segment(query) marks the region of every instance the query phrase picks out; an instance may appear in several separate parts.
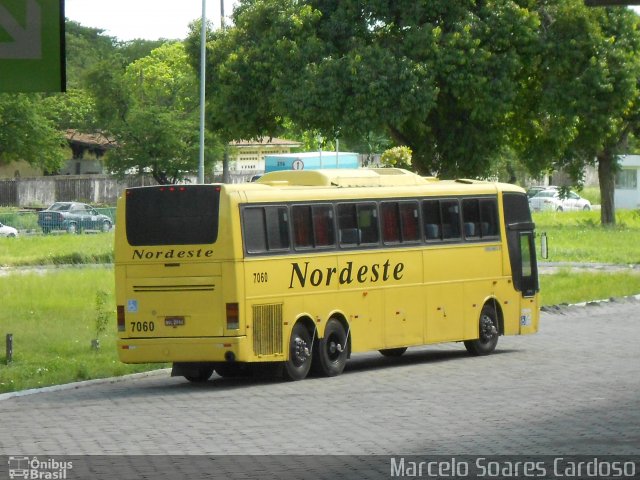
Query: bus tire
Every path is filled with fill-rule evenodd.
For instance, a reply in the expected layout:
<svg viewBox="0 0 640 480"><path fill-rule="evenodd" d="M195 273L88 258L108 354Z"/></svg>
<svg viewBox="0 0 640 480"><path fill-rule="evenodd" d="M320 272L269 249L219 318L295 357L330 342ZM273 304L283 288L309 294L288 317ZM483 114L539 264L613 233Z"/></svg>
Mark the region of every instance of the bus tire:
<svg viewBox="0 0 640 480"><path fill-rule="evenodd" d="M215 371L220 377L227 378L234 378L246 375L249 375L250 371L246 364L236 363L219 363L214 366Z"/></svg>
<svg viewBox="0 0 640 480"><path fill-rule="evenodd" d="M476 356L480 356L487 355L494 351L497 345L499 336L498 323L496 311L491 305L487 304L482 309L479 320L479 338L477 339L464 341L465 347L470 354Z"/></svg>
<svg viewBox="0 0 640 480"><path fill-rule="evenodd" d="M398 348L382 349L378 351L384 356L387 357L399 357L403 355L406 351L408 347L400 347Z"/></svg>
<svg viewBox="0 0 640 480"><path fill-rule="evenodd" d="M323 338L318 341L316 352L316 362L322 375L330 377L340 375L344 370L348 356L347 335L343 326L337 319L331 317L326 326Z"/></svg>
<svg viewBox="0 0 640 480"><path fill-rule="evenodd" d="M210 378L213 373L213 367L204 365L198 367L188 374L183 375L189 382L195 383L199 383L206 382Z"/></svg>
<svg viewBox="0 0 640 480"><path fill-rule="evenodd" d="M289 345L289 359L284 362L284 369L283 374L285 379L293 381L303 379L308 375L312 361L312 340L308 330L300 321L292 329Z"/></svg>

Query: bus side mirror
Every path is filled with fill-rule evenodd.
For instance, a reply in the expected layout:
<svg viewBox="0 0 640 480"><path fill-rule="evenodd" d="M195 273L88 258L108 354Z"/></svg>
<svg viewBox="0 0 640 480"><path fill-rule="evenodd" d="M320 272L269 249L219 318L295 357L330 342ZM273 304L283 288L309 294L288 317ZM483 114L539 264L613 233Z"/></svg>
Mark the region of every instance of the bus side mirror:
<svg viewBox="0 0 640 480"><path fill-rule="evenodd" d="M548 240L546 232L542 232L541 237L541 257L544 259L548 259Z"/></svg>

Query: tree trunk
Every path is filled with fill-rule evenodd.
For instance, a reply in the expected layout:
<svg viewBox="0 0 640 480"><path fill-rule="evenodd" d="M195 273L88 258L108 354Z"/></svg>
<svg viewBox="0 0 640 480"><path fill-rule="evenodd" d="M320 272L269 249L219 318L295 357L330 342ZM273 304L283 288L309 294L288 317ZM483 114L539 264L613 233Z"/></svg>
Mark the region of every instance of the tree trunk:
<svg viewBox="0 0 640 480"><path fill-rule="evenodd" d="M605 151L597 156L598 164L598 174L600 187L601 203L601 212L600 214L602 226L612 226L616 224L615 213L615 203L614 199L615 181L615 166L616 159L612 153Z"/></svg>

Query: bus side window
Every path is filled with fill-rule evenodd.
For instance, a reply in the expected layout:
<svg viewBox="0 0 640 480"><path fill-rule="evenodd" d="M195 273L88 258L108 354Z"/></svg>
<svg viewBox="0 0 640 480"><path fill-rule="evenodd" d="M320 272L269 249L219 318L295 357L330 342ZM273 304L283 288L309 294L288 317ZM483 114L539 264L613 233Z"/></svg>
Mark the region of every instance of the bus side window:
<svg viewBox="0 0 640 480"><path fill-rule="evenodd" d="M426 200L422 202L422 212L424 224L424 229L425 239L428 241L440 240L440 235L441 215L439 201L437 200Z"/></svg>
<svg viewBox="0 0 640 480"><path fill-rule="evenodd" d="M291 211L292 213L292 222L294 246L297 248L309 248L313 247L312 235L313 235L311 208L309 205L297 205L292 207Z"/></svg>
<svg viewBox="0 0 640 480"><path fill-rule="evenodd" d="M399 204L399 209L401 225L402 239L403 242L414 242L418 241L420 236L419 227L419 221L418 206L417 202L403 202Z"/></svg>
<svg viewBox="0 0 640 480"><path fill-rule="evenodd" d="M247 252L252 253L267 252L267 246L264 208L260 207L255 208L245 208L243 212L243 228L245 247Z"/></svg>
<svg viewBox="0 0 640 480"><path fill-rule="evenodd" d="M377 211L377 205L372 203L368 204L357 204L358 216L358 227L360 231L360 241L364 244L374 244L379 242L379 237Z"/></svg>
<svg viewBox="0 0 640 480"><path fill-rule="evenodd" d="M492 198L493 199L480 199L481 232L480 233L482 237L495 237L499 235L499 224L497 208L497 200Z"/></svg>
<svg viewBox="0 0 640 480"><path fill-rule="evenodd" d="M356 211L356 205L353 203L342 203L337 205L338 218L339 240L341 245L351 245L358 244L359 236L357 231L358 229L358 225Z"/></svg>
<svg viewBox="0 0 640 480"><path fill-rule="evenodd" d="M381 217L383 242L388 243L396 243L400 242L400 229L398 211L398 202L384 202L380 204L381 210Z"/></svg>
<svg viewBox="0 0 640 480"><path fill-rule="evenodd" d="M457 200L443 200L440 202L442 223L442 238L445 240L453 240L460 239L460 208Z"/></svg>
<svg viewBox="0 0 640 480"><path fill-rule="evenodd" d="M276 207L265 207L266 213L267 236L268 244L268 248L270 251L277 250L282 250L289 249L289 229L287 208L283 206L278 206Z"/></svg>
<svg viewBox="0 0 640 480"><path fill-rule="evenodd" d="M479 199L463 199L462 203L464 234L466 239L473 238L480 238L480 218Z"/></svg>
<svg viewBox="0 0 640 480"><path fill-rule="evenodd" d="M316 247L330 247L335 245L335 237L333 217L333 209L331 205L316 205L312 207L314 243Z"/></svg>

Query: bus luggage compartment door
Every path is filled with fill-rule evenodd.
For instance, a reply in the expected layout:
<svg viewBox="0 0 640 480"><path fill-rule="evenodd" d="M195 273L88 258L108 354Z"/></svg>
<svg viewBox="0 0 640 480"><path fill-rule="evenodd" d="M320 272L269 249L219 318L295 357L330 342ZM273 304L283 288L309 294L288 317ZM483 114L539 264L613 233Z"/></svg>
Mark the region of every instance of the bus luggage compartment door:
<svg viewBox="0 0 640 480"><path fill-rule="evenodd" d="M223 336L224 307L221 303L220 277L179 277L133 278L127 281L127 297L125 301L125 336L131 338L188 337Z"/></svg>

